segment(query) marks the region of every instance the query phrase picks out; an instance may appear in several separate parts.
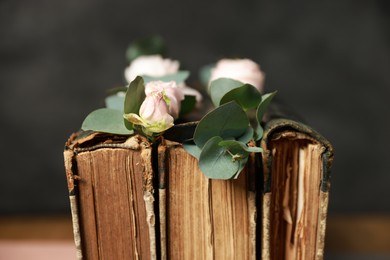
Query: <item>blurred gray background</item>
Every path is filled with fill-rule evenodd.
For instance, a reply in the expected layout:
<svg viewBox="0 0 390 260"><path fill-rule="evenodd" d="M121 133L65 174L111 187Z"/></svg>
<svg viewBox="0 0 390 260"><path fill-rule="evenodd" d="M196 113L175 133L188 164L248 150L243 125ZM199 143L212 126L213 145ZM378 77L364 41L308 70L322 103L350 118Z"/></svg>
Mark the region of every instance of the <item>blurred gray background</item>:
<svg viewBox="0 0 390 260"><path fill-rule="evenodd" d="M68 212L68 200L62 153L65 141L71 133L78 130L85 116L94 109L102 107L107 88L124 85L123 71L127 64L125 51L129 43L138 38L156 34L164 37L169 49L169 57L181 61L182 68L193 71L191 80L196 80L198 68L225 56L249 57L259 63L266 74L266 91L278 90L278 96L286 101L316 129L333 143L335 150L329 213L390 212L390 172L389 165L390 101L390 66L389 1L376 1L292 1L285 3L278 1L233 0L213 1L89 0L44 1L0 0L0 134L1 138L0 161L0 214L51 213Z"/></svg>

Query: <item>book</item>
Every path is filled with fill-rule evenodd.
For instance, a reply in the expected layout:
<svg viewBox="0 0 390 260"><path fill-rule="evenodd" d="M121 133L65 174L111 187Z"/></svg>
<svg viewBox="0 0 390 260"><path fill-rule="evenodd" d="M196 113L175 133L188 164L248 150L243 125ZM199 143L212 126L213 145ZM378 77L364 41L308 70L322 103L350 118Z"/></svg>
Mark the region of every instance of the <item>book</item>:
<svg viewBox="0 0 390 260"><path fill-rule="evenodd" d="M241 173L237 179L227 180L208 179L199 169L197 160L186 152L180 143L167 141L159 147L159 179L160 209L164 209L160 214L161 222L161 245L162 259L256 259L256 221L257 209L256 205L255 168L254 157L252 156L248 165Z"/></svg>
<svg viewBox="0 0 390 260"><path fill-rule="evenodd" d="M176 128L166 134L177 141L164 140L159 146L157 154L152 155L153 147L141 136L126 137L94 132L80 132L72 135L66 144L64 156L73 220L73 226L78 259L135 259L139 258L146 259L256 259L256 194L254 161L245 168L238 179L230 180L212 180L205 177L199 169L197 160L186 152L179 141L186 137L187 129L180 128L181 135L174 138ZM156 182L158 187L158 193L154 193ZM151 166L156 160L158 165ZM192 130L195 124L189 124Z"/></svg>
<svg viewBox="0 0 390 260"><path fill-rule="evenodd" d="M333 159L333 148L329 141L308 126L296 120L277 118L267 122L261 145L264 150L262 154L263 172L262 219L262 240L261 245L262 259L323 259L326 223L330 182L330 170Z"/></svg>
<svg viewBox="0 0 390 260"><path fill-rule="evenodd" d="M151 147L145 138L137 135L129 138L125 136L117 136L99 133L83 132L72 135L66 144L64 154L65 166L69 191L75 242L77 251L77 259L156 259L156 236L154 203L155 198L154 193Z"/></svg>
<svg viewBox="0 0 390 260"><path fill-rule="evenodd" d="M131 137L87 131L73 134L66 144L64 156L71 206L78 259L268 259L323 259L327 209L330 184L329 175L333 157L332 145L326 139L306 125L296 120L275 118L271 115L267 120L261 146L264 150L262 154L251 154L248 163L237 179L225 180L208 179L199 169L197 160L184 150L182 142L192 136L196 122L175 127L167 131L164 139L152 146L145 137L137 135Z"/></svg>

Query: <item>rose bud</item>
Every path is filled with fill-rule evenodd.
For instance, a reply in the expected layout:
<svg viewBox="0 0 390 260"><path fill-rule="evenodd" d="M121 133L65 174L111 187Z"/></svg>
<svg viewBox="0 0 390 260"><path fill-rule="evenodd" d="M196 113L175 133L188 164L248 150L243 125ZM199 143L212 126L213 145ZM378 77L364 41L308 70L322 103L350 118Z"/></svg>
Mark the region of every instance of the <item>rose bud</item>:
<svg viewBox="0 0 390 260"><path fill-rule="evenodd" d="M164 99L167 104L169 109L169 113L174 119L178 118L181 106L181 102L184 98L184 96L182 88L178 87L175 81L167 82L157 81L153 81L148 83L145 85L145 93L147 96L157 92L158 93L162 93Z"/></svg>
<svg viewBox="0 0 390 260"><path fill-rule="evenodd" d="M261 93L263 90L263 86L265 75L260 69L259 65L253 61L249 59L223 59L218 61L216 65L211 72L211 76L209 82L219 78L229 78L240 81L240 82L250 84L257 88Z"/></svg>
<svg viewBox="0 0 390 260"><path fill-rule="evenodd" d="M169 113L169 109L167 104L165 101L161 92L154 92L147 96L141 105L139 112L139 116L132 113L123 115L126 119L134 124L142 126L145 134L150 135L154 133L159 133L163 132L173 126L174 119Z"/></svg>
<svg viewBox="0 0 390 260"><path fill-rule="evenodd" d="M125 69L125 77L128 83L129 83L137 77L135 76L143 76L145 75L153 77L159 77L167 75L176 73L178 70L180 65L178 61L174 60L167 59L163 59L160 55L144 55L146 56L141 56L132 61L130 65Z"/></svg>

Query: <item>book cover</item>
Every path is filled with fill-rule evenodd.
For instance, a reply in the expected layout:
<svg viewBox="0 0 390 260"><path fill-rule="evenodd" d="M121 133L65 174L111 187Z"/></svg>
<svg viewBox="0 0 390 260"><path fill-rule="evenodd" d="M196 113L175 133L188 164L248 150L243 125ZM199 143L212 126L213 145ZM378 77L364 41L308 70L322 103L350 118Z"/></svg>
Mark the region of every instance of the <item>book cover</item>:
<svg viewBox="0 0 390 260"><path fill-rule="evenodd" d="M146 139L140 136L133 136L129 138L125 136L117 136L99 133L81 132L72 136L67 143L64 154L66 172L70 197L74 234L78 259L140 259L156 259L156 240L153 179L151 148Z"/></svg>
<svg viewBox="0 0 390 260"><path fill-rule="evenodd" d="M166 141L159 149L159 181L160 209L161 245L162 259L256 259L256 235L257 209L256 205L255 168L254 157L251 157L250 162L237 179L225 180L216 180L207 178L199 169L197 160L185 151L180 143Z"/></svg>
<svg viewBox="0 0 390 260"><path fill-rule="evenodd" d="M266 125L261 145L263 149L263 178L262 215L262 259L323 259L326 222L330 181L330 170L333 159L333 148L329 141L308 126L294 119L271 119Z"/></svg>

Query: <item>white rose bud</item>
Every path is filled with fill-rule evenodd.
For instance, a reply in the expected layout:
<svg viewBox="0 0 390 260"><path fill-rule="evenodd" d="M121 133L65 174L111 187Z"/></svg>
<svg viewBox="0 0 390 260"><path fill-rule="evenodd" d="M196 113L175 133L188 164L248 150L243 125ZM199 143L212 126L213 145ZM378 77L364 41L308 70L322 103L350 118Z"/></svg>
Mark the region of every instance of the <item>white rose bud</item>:
<svg viewBox="0 0 390 260"><path fill-rule="evenodd" d="M145 75L153 77L159 77L167 75L176 73L178 70L180 65L178 61L174 60L167 59L163 59L160 55L144 55L146 56L141 56L133 60L129 66L125 70L125 77L128 83L129 83L137 77L135 76L143 76Z"/></svg>
<svg viewBox="0 0 390 260"><path fill-rule="evenodd" d="M169 59L164 59L159 55L144 55L146 56L141 56L132 61L132 62L125 70L125 77L128 84L138 76L162 77L168 75L178 73L180 64L178 61ZM202 96L199 91L185 85L184 81L176 87L181 88L184 95L195 96L197 103L199 107L202 100ZM179 110L173 106L173 111L172 111L174 118L177 118Z"/></svg>
<svg viewBox="0 0 390 260"><path fill-rule="evenodd" d="M263 92L263 86L265 75L260 69L259 65L253 61L249 59L223 59L218 61L216 65L211 72L210 82L216 79L221 78L229 78L240 81L240 82L250 84L257 88L261 92Z"/></svg>

